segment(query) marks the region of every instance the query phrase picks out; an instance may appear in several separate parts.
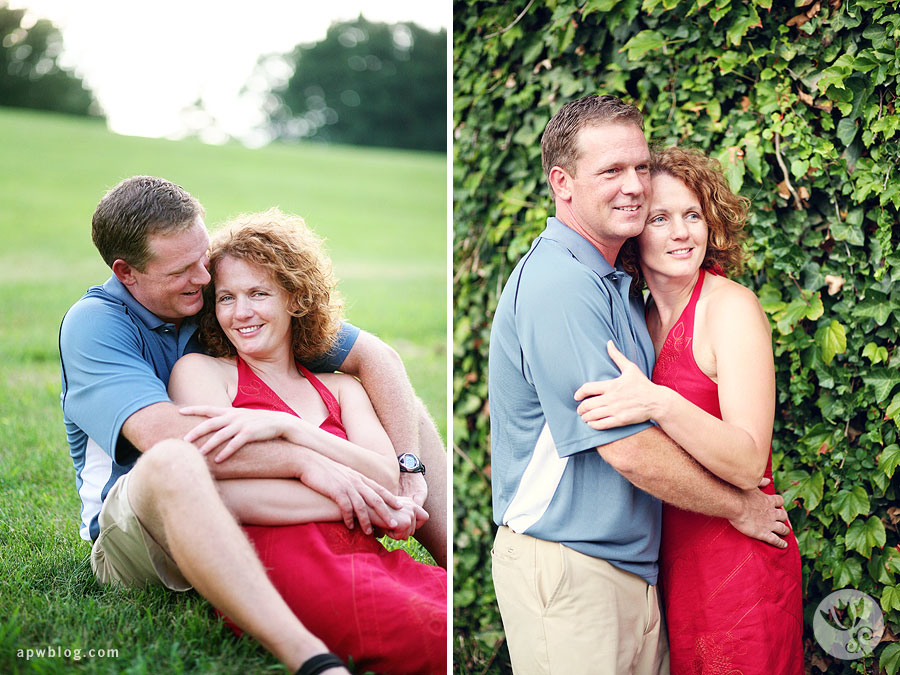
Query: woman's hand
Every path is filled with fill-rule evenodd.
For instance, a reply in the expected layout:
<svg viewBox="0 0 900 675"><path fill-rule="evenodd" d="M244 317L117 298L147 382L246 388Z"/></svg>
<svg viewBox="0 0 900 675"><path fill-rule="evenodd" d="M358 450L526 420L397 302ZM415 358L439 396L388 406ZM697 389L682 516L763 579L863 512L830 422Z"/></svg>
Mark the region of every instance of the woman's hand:
<svg viewBox="0 0 900 675"><path fill-rule="evenodd" d="M249 442L269 440L286 436L292 428L303 421L288 413L274 411L211 406L189 406L179 409L180 414L208 417L206 421L200 423L184 436L184 441L193 442L208 434L212 434L199 448L201 454L207 454L218 446L225 444L215 458L215 462L222 462Z"/></svg>
<svg viewBox="0 0 900 675"><path fill-rule="evenodd" d="M414 535L415 531L425 523L429 517L428 513L412 499L407 497L395 497L400 503L399 508L392 509L392 517L393 523L378 523L378 514L373 513L373 522L382 530L381 534L376 536L386 535L395 540L405 540Z"/></svg>
<svg viewBox="0 0 900 675"><path fill-rule="evenodd" d="M577 409L583 420L596 430L608 429L641 422L656 418L660 406L664 388L654 384L644 375L640 368L625 357L610 340L607 344L607 351L622 374L614 379L585 383L575 393L574 398L581 402Z"/></svg>

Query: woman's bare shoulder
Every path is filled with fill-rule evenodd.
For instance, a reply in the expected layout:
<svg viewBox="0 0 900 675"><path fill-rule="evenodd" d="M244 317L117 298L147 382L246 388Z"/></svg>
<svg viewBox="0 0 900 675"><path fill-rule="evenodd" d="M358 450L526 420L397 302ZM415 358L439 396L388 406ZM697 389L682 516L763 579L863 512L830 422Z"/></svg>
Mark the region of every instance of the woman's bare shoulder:
<svg viewBox="0 0 900 675"><path fill-rule="evenodd" d="M224 374L232 371L236 371L236 363L234 359L230 357L214 357L200 353L189 353L181 357L176 363L173 370L178 369L194 373L219 373Z"/></svg>
<svg viewBox="0 0 900 675"><path fill-rule="evenodd" d="M339 389L351 387L360 387L362 386L356 378L348 374L337 372L329 372L327 373L315 373L315 376L327 387L332 391L336 393Z"/></svg>
<svg viewBox="0 0 900 675"><path fill-rule="evenodd" d="M706 313L709 325L728 332L743 331L750 327L768 323L758 298L753 290L734 281L724 277L708 275L709 287L706 300Z"/></svg>
<svg viewBox="0 0 900 675"><path fill-rule="evenodd" d="M365 395L365 391L360 381L351 375L343 373L323 373L315 375L335 396L340 404L350 399L350 397L357 398L360 394Z"/></svg>
<svg viewBox="0 0 900 675"><path fill-rule="evenodd" d="M229 397L233 398L236 392L238 381L236 362L233 357L213 357L198 353L183 355L175 364L170 379L170 389L173 382L191 388L207 386L220 382L224 387Z"/></svg>

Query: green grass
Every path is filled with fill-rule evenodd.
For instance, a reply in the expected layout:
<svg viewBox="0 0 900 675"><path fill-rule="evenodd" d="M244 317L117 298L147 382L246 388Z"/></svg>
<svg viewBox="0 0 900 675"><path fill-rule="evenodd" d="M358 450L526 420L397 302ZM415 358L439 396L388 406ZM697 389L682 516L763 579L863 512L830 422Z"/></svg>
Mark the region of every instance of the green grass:
<svg viewBox="0 0 900 675"><path fill-rule="evenodd" d="M176 594L159 589L117 590L98 587L85 560L90 546L78 538L78 500L60 412L57 331L62 314L90 285L103 282L110 274L90 242L90 218L105 190L133 174L161 175L184 186L205 205L209 227L231 216L275 206L300 215L325 239L345 298L347 319L388 341L403 357L412 382L446 436L446 170L444 156L313 145L273 146L260 150L115 136L95 121L0 108L0 331L0 591L0 672L174 673L189 672L243 673L284 670L252 640L236 640L196 593ZM50 648L70 651L69 657L18 658L18 650ZM85 658L87 649L118 649L116 657ZM83 654L77 662L70 654L78 648Z"/></svg>

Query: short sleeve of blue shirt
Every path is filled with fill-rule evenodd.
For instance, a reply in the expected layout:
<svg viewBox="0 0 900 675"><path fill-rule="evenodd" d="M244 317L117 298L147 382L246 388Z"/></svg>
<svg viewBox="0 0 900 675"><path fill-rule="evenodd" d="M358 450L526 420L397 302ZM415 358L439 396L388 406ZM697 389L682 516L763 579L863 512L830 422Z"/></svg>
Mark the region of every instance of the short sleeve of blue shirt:
<svg viewBox="0 0 900 675"><path fill-rule="evenodd" d="M333 372L339 370L344 361L358 338L360 332L359 328L345 321L342 324L334 344L327 354L311 363L306 365L312 372Z"/></svg>
<svg viewBox="0 0 900 675"><path fill-rule="evenodd" d="M643 325L636 325L634 310L628 299L630 277L608 266L609 274L602 276L586 265L573 264L571 253L558 242L544 238L538 245L552 249L541 251L534 261L536 269L528 270L533 261L527 263L516 297L515 320L523 354L524 377L534 386L559 456L565 457L619 440L652 426L647 422L605 430L596 430L587 425L576 412L575 391L586 382L616 378L621 374L607 353L606 342L611 339L621 351L647 373L653 366L647 363L646 344L643 350L637 345L636 331L647 332ZM547 283L548 275L562 276L561 283Z"/></svg>
<svg viewBox="0 0 900 675"><path fill-rule="evenodd" d="M129 443L119 443L121 427L130 415L149 405L169 400L165 385L142 354L147 350L139 331L123 306L107 302L99 298L86 298L74 305L64 318L60 331L60 350L63 378L62 407L66 418L79 427L119 464L126 465L136 460L138 454Z"/></svg>

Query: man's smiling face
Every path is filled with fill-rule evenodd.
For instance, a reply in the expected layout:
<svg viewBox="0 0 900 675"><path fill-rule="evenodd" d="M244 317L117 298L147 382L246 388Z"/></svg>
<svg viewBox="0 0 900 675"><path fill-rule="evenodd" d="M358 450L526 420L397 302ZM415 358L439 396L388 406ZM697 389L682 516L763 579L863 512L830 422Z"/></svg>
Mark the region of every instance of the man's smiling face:
<svg viewBox="0 0 900 675"><path fill-rule="evenodd" d="M186 229L171 233L151 235L147 239L152 255L143 272L131 267L132 283L126 285L134 298L159 318L178 325L182 319L197 314L203 306L202 288L211 280L208 271L208 259L209 237L202 219L198 216L192 225Z"/></svg>
<svg viewBox="0 0 900 675"><path fill-rule="evenodd" d="M608 123L584 127L577 136L578 154L573 173L567 174L568 220L564 218L564 222L600 247L617 249L628 238L641 233L646 219L651 191L649 170L650 154L643 132L637 125L629 123Z"/></svg>

